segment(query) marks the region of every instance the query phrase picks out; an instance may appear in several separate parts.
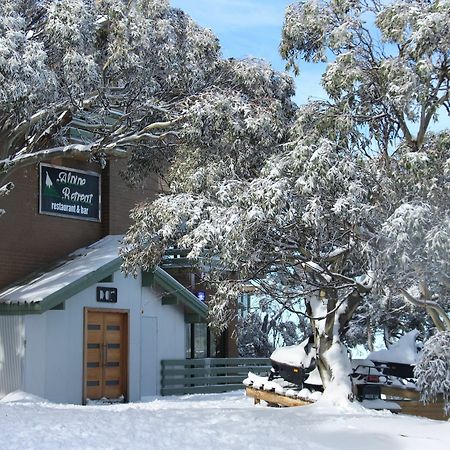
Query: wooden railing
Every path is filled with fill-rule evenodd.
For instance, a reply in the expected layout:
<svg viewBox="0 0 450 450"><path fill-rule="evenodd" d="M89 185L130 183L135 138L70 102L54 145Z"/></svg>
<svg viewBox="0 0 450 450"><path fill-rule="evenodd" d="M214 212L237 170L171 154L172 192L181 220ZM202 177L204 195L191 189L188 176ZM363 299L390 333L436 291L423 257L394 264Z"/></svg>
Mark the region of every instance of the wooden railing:
<svg viewBox="0 0 450 450"><path fill-rule="evenodd" d="M266 376L271 367L269 358L207 358L203 359L188 359L166 360L161 360L161 395L178 395L200 393L217 393L243 389L242 381L247 377L249 371L259 375Z"/></svg>

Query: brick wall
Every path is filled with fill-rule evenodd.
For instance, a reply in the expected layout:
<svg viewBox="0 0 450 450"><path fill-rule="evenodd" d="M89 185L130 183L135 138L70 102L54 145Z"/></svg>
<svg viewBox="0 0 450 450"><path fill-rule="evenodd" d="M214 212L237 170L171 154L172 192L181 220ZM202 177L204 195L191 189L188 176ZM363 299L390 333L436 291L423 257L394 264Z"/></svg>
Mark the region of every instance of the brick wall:
<svg viewBox="0 0 450 450"><path fill-rule="evenodd" d="M120 173L125 167L127 161L119 160L109 166L109 203L108 207L109 221L109 234L124 234L132 222L129 217L129 212L135 205L148 199L153 200L159 189L159 184L156 177L150 178L141 186L132 189L123 182Z"/></svg>
<svg viewBox="0 0 450 450"><path fill-rule="evenodd" d="M90 244L109 234L123 234L130 224L129 211L137 202L153 196L158 184L154 179L141 189L133 190L127 187L118 173L124 165L124 161L113 161L103 172L98 165L70 159L58 159L47 162L56 165L77 169L94 171L102 174L102 223L39 214L39 165L34 165L14 173L9 181L14 181L15 188L10 195L0 198L0 207L6 210L6 214L0 218L0 289L25 277L32 273L45 270L48 266L63 258L76 249Z"/></svg>

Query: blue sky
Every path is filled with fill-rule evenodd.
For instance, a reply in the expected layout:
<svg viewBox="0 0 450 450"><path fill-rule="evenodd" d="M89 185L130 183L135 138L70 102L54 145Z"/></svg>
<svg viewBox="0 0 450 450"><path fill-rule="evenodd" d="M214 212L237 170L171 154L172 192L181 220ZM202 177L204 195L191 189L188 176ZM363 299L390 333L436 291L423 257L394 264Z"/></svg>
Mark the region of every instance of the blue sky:
<svg viewBox="0 0 450 450"><path fill-rule="evenodd" d="M223 56L239 58L248 56L262 58L268 61L278 70L284 70L284 63L278 52L285 9L293 0L171 0L172 6L180 8L189 14L199 25L211 29L219 39L222 47ZM308 98L326 98L325 94L320 85L320 77L324 69L324 65L304 64L300 68L301 74L297 79L297 92L295 100L298 104L306 103Z"/></svg>

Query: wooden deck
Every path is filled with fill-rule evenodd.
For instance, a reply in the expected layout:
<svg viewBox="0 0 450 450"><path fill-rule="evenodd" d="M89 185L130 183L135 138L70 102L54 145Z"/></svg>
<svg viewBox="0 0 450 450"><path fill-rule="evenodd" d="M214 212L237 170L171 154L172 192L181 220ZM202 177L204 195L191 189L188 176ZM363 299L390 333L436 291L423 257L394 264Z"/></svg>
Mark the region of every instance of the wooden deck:
<svg viewBox="0 0 450 450"><path fill-rule="evenodd" d="M413 415L437 420L450 421L450 416L444 414L444 404L443 400L426 405L419 401L420 393L410 389L395 388L387 386L382 388L382 393L389 397L387 400L397 403L401 408L400 414ZM315 402L309 400L289 397L271 392L250 387L246 387L246 395L254 399L255 404L259 404L261 400L265 401L269 406L277 406L290 407L310 405Z"/></svg>
<svg viewBox="0 0 450 450"><path fill-rule="evenodd" d="M381 386L381 393L386 395L387 399L395 401L397 399L402 399L414 400L418 401L420 398L420 392L413 389L389 386Z"/></svg>
<svg viewBox="0 0 450 450"><path fill-rule="evenodd" d="M433 419L446 421L450 420L450 416L444 413L444 402L442 397L438 399L438 401L434 403L425 404L420 401L420 392L412 389L388 386L383 386L381 390L382 394L386 395L387 399L396 403L402 408L401 413L403 414L419 416Z"/></svg>
<svg viewBox="0 0 450 450"><path fill-rule="evenodd" d="M403 414L419 416L428 418L436 420L441 420L446 421L450 420L450 416L444 414L444 401L440 402L425 404L419 401L409 400L404 400L400 401L396 401L401 407L401 413Z"/></svg>

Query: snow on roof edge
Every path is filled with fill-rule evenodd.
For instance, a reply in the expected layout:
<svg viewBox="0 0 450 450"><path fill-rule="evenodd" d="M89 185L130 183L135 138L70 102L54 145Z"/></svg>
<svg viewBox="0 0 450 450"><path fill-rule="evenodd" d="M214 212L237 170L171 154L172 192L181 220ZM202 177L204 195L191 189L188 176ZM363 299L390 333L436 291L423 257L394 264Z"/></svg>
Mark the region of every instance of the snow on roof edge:
<svg viewBox="0 0 450 450"><path fill-rule="evenodd" d="M9 305L26 305L39 303L49 296L66 287L87 275L101 268L119 258L118 251L120 243L123 235L109 235L93 243L86 247L83 247L69 254L67 259L50 270L38 275L33 279L18 283L0 292L0 304Z"/></svg>

